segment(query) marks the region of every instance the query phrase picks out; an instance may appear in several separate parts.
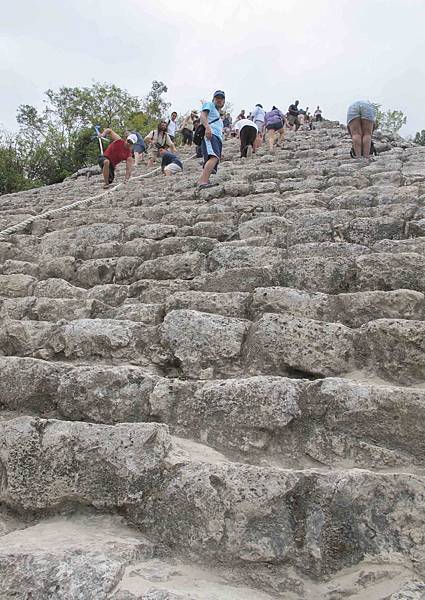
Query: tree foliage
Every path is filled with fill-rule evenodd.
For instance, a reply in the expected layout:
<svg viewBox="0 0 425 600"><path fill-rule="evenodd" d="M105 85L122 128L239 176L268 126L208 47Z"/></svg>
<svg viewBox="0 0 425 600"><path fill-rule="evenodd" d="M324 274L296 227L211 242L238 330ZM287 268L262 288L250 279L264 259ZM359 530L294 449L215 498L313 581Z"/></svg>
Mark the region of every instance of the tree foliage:
<svg viewBox="0 0 425 600"><path fill-rule="evenodd" d="M110 127L121 134L127 129L133 129L145 134L157 125L158 120L164 117L170 105L163 96L167 91L167 87L162 81L153 81L151 89L144 99L135 96L113 84L96 82L89 87L71 87L63 86L56 90L50 89L46 91L42 110L27 104L20 105L17 111L18 133L13 144L3 135L0 139L1 193L15 191L36 185L49 184L59 182L80 168L95 163L99 152L98 142L94 137L94 126L98 124L101 128Z"/></svg>
<svg viewBox="0 0 425 600"><path fill-rule="evenodd" d="M421 130L420 132L418 131L415 136L414 141L416 143L420 145L425 146L425 130Z"/></svg>
<svg viewBox="0 0 425 600"><path fill-rule="evenodd" d="M377 125L380 129L389 131L393 133L398 133L401 128L407 123L407 117L402 111L398 110L383 110L381 105L377 103L372 103L376 111L377 115Z"/></svg>

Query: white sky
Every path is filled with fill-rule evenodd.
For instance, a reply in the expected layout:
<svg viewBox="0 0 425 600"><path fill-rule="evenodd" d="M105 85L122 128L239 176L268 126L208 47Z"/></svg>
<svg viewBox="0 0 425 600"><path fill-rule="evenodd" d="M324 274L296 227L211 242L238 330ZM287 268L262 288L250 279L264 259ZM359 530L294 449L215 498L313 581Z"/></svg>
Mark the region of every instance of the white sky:
<svg viewBox="0 0 425 600"><path fill-rule="evenodd" d="M69 2L58 0L14 0L2 7L0 25L0 123L12 130L16 129L16 107L22 103L42 106L43 91L63 85L78 86L89 85L95 80L115 83L136 95L145 96L153 79L164 81L168 86L168 99L179 113L197 107L201 98L208 98L215 89L224 89L235 110L250 110L258 101L268 108L273 104L284 110L296 99L313 110L319 103L327 117L344 121L348 103L358 99L368 99L382 103L384 107L403 110L409 116L403 134L412 134L425 127L425 0L208 0L73 0Z"/></svg>

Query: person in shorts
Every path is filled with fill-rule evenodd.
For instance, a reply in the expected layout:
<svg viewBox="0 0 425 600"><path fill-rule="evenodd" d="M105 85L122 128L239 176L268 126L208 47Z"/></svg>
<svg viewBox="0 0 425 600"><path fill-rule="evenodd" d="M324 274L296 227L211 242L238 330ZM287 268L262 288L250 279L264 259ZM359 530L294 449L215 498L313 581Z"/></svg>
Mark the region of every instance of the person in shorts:
<svg viewBox="0 0 425 600"><path fill-rule="evenodd" d="M320 108L320 106L317 106L316 110L314 112L314 118L316 122L321 122L323 119L322 115L322 111Z"/></svg>
<svg viewBox="0 0 425 600"><path fill-rule="evenodd" d="M183 165L178 156L168 151L164 148L159 149L159 154L161 158L161 170L165 176L171 176L177 174L181 174L183 171Z"/></svg>
<svg viewBox="0 0 425 600"><path fill-rule="evenodd" d="M269 149L272 154L274 151L274 146L276 137L276 133L279 138L277 145L281 144L283 148L285 137L285 132L284 128L285 118L282 112L275 106L273 106L271 111L267 112L265 115L265 126L268 133Z"/></svg>
<svg viewBox="0 0 425 600"><path fill-rule="evenodd" d="M256 140L258 132L257 126L254 122L249 119L240 119L235 125L236 130L239 132L240 142L240 146L241 158L246 158L250 157L252 153L255 153L256 147Z"/></svg>
<svg viewBox="0 0 425 600"><path fill-rule="evenodd" d="M133 147L137 141L136 135L131 134L124 140L115 132L110 128L106 128L100 135L103 137L110 137L112 141L102 155L98 158L98 163L102 170L104 181L104 188L109 188L114 179L116 166L121 162L126 161L126 170L124 183L127 183L131 176L133 165L133 159L132 157Z"/></svg>
<svg viewBox="0 0 425 600"><path fill-rule="evenodd" d="M370 101L359 100L350 105L347 112L347 127L352 139L354 152L356 158L363 157L369 158L370 154L373 130L376 122L376 110Z"/></svg>
<svg viewBox="0 0 425 600"><path fill-rule="evenodd" d="M264 132L265 128L265 112L261 104L257 104L251 114L251 118L257 127L258 133L256 140L256 149L262 145Z"/></svg>
<svg viewBox="0 0 425 600"><path fill-rule="evenodd" d="M152 130L145 138L144 140L148 145L148 168L154 165L159 155L159 149L164 148L168 149L176 154L176 148L167 131L168 125L166 121L160 121L156 130Z"/></svg>
<svg viewBox="0 0 425 600"><path fill-rule="evenodd" d="M201 144L201 149L204 161L203 171L198 183L198 188L203 189L217 185L209 182L211 174L216 173L221 158L223 137L223 123L220 114L220 110L223 109L225 102L225 93L219 90L214 93L212 102L205 102L202 108L200 119L205 128L205 136Z"/></svg>

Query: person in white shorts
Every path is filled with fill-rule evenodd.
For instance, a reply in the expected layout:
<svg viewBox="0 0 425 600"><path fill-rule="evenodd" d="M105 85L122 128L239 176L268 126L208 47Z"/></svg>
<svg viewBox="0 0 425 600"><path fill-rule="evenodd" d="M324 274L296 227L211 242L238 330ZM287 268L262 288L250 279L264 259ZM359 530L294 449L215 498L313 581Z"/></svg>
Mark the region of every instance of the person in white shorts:
<svg viewBox="0 0 425 600"><path fill-rule="evenodd" d="M376 120L376 111L371 102L362 100L352 103L349 107L347 113L347 127L352 139L355 156L357 158L362 156L368 158L370 154L372 135Z"/></svg>
<svg viewBox="0 0 425 600"><path fill-rule="evenodd" d="M161 158L161 167L162 171L165 176L170 176L182 173L183 171L183 165L178 156L168 151L164 148L159 149L159 154Z"/></svg>

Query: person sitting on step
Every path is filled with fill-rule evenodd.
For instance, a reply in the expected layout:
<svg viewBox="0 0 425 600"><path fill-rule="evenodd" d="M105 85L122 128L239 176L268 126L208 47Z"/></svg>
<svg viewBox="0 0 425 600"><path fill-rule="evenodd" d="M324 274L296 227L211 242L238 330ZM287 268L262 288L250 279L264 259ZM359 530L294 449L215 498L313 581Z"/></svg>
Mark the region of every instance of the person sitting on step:
<svg viewBox="0 0 425 600"><path fill-rule="evenodd" d="M158 152L160 148L165 148L170 150L175 153L176 152L176 148L167 131L168 125L167 121L160 121L156 130L152 130L145 138L145 141L148 145L148 168L154 165L159 155Z"/></svg>

